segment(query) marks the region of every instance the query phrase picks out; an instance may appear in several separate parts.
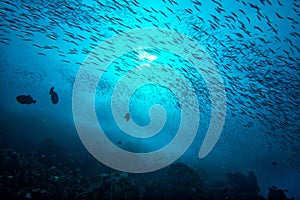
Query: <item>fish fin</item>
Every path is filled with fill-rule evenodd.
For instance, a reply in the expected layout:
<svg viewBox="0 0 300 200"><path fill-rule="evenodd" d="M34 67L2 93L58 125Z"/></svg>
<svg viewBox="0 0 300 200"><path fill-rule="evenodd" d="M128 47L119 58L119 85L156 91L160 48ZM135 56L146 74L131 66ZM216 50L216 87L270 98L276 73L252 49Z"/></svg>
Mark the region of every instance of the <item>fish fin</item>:
<svg viewBox="0 0 300 200"><path fill-rule="evenodd" d="M53 91L54 89L54 87L51 87L50 91L49 92L50 95Z"/></svg>

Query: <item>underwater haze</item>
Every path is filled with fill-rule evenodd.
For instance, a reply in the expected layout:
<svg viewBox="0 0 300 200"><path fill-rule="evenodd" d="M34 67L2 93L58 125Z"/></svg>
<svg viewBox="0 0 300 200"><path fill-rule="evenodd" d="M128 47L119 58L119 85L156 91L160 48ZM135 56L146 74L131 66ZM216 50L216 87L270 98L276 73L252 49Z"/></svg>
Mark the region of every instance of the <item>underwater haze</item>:
<svg viewBox="0 0 300 200"><path fill-rule="evenodd" d="M227 0L187 1L165 0L106 0L0 0L0 92L1 96L0 157L0 199L233 199L300 199L300 61L300 0Z"/></svg>

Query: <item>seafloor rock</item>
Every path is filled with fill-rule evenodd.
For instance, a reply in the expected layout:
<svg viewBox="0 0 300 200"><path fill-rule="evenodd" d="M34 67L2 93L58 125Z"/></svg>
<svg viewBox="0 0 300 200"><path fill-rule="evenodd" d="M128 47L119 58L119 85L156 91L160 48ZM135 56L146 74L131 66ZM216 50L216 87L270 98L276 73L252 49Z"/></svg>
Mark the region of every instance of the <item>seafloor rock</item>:
<svg viewBox="0 0 300 200"><path fill-rule="evenodd" d="M180 163L175 163L155 174L143 175L129 175L126 173L111 172L109 168L106 174L103 174L106 169L102 166L97 164L93 158L87 154L69 153L50 140L45 140L35 153L21 153L11 149L4 149L0 150L0 195L1 199L17 199L46 200L50 199L95 200L121 199L140 200L151 200L156 199L165 200L170 199L175 200L179 199L200 200L222 200L226 199L237 200L263 200L264 198L258 195L259 189L256 176L251 172L246 176L240 173L232 173L228 174L228 180L209 183L203 182L196 171L184 164ZM292 200L285 196L284 191L275 188L271 188L269 194L269 200Z"/></svg>
<svg viewBox="0 0 300 200"><path fill-rule="evenodd" d="M68 155L66 154L66 150L61 146L55 143L52 139L48 138L47 138L40 143L36 151L34 156L35 156L37 161L49 167L53 167L54 166L60 168L72 167L72 163L70 163L70 157L68 158L67 159Z"/></svg>
<svg viewBox="0 0 300 200"><path fill-rule="evenodd" d="M295 198L287 198L283 190L273 187L271 188L269 188L268 200L292 200Z"/></svg>
<svg viewBox="0 0 300 200"><path fill-rule="evenodd" d="M38 148L37 151L38 154L46 156L53 156L51 157L60 156L65 156L65 153L63 148L59 145L55 144L53 140L49 138L47 138L40 143Z"/></svg>
<svg viewBox="0 0 300 200"><path fill-rule="evenodd" d="M249 172L248 177L244 175L241 173L228 173L227 175L229 179L228 184L228 191L232 199L254 200L256 200L264 199L262 196L258 195L259 190L257 179L253 172Z"/></svg>
<svg viewBox="0 0 300 200"><path fill-rule="evenodd" d="M202 193L202 183L197 172L191 168L184 164L180 163L176 163L168 167L166 177L163 177L152 180L150 184L146 184L145 187L144 200L161 199L165 200L169 199L176 200L187 199L191 200L196 199L201 199Z"/></svg>
<svg viewBox="0 0 300 200"><path fill-rule="evenodd" d="M100 179L97 185L81 196L79 199L84 200L112 200L110 199L117 200L138 200L142 199L141 189L135 178L129 177L127 173L111 173L109 174L105 174L101 175Z"/></svg>
<svg viewBox="0 0 300 200"><path fill-rule="evenodd" d="M202 183L198 174L196 171L186 165L182 163L174 163L176 164L172 164L169 168L168 176L169 182L171 185L171 189L170 193L172 199L197 199L202 192Z"/></svg>
<svg viewBox="0 0 300 200"><path fill-rule="evenodd" d="M74 160L72 154L66 154L64 163L59 163L51 162L57 165L48 166L49 162L41 162L40 157L37 156L37 153L27 154L22 154L11 149L4 149L0 151L0 195L1 199L28 199L37 200L60 199L75 199L84 192L88 185L91 185L88 177L84 177L82 171L75 170L71 173L75 166L75 162L72 167L63 164L65 163L70 163Z"/></svg>

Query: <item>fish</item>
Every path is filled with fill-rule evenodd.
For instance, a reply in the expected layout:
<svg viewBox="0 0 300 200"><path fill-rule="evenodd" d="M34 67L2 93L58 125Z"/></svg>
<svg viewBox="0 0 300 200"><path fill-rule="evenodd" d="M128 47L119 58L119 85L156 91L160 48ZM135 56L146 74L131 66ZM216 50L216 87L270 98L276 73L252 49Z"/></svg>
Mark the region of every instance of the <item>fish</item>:
<svg viewBox="0 0 300 200"><path fill-rule="evenodd" d="M20 95L16 97L16 100L21 104L35 104L36 102L36 100L32 99L34 98L30 96L32 95Z"/></svg>
<svg viewBox="0 0 300 200"><path fill-rule="evenodd" d="M127 121L129 121L131 117L130 118L130 113L126 113L124 117L126 120Z"/></svg>
<svg viewBox="0 0 300 200"><path fill-rule="evenodd" d="M243 14L246 15L245 11L241 9L238 10Z"/></svg>
<svg viewBox="0 0 300 200"><path fill-rule="evenodd" d="M233 33L240 38L244 38L244 36L240 33Z"/></svg>
<svg viewBox="0 0 300 200"><path fill-rule="evenodd" d="M249 7L256 9L258 12L260 9L257 5L250 3L249 3L247 4L251 6Z"/></svg>
<svg viewBox="0 0 300 200"><path fill-rule="evenodd" d="M283 4L278 0L277 1L277 2L279 6L283 6Z"/></svg>
<svg viewBox="0 0 300 200"><path fill-rule="evenodd" d="M49 92L50 96L51 94L51 100L53 104L57 104L59 99L58 96L58 94L54 91L54 87L51 87L50 91Z"/></svg>
<svg viewBox="0 0 300 200"><path fill-rule="evenodd" d="M35 4L29 3L32 1L18 1L18 5L12 1L4 0L0 12L0 42L1 48L5 45L11 45L17 41L26 43L35 50L40 59L47 58L55 54L63 64L62 66L72 68L73 64L80 64L85 63L80 58L93 53L93 48L103 41L112 36L133 28L142 28L150 26L161 28L174 29L176 26L176 31L185 33L203 46L218 67L226 84L226 98L228 98L228 111L234 116L238 116L257 119L258 123L270 130L282 130L289 135L300 132L298 127L292 124L296 117L292 117L298 109L299 83L297 76L300 66L299 29L299 2L295 0L287 3L281 0L272 1L268 0L250 1L240 0L232 1L232 6L226 6L220 1L215 0L206 2L198 0L192 0L190 5L181 7L173 0L162 0L163 7L144 5L136 0L129 0L121 1L113 0L110 4L100 0L92 1L64 1L42 0ZM184 62L177 59L169 59L167 63L162 63L184 73L190 82L196 82L201 79L189 69L180 66ZM117 64L116 74L123 74L134 65L125 59ZM192 52L193 47L183 47L184 52L190 52L194 59L201 59L201 55ZM96 54L94 60L89 63L95 65L109 61L107 57L99 59ZM35 73L24 72L17 75L33 78L41 78ZM50 92L52 103L57 104L58 96L53 88ZM135 47L144 38L131 38L127 40ZM109 51L110 55L115 55L117 49L100 47L102 50ZM195 92L200 95L202 90L198 88L200 84L195 83ZM155 44L156 40L154 35L150 40ZM175 39L174 43L179 44L181 39ZM287 29L282 28L280 24L284 24ZM162 38L160 44L166 44ZM241 124L248 126L247 121ZM130 119L129 113L126 119Z"/></svg>
<svg viewBox="0 0 300 200"><path fill-rule="evenodd" d="M255 26L253 27L263 33L262 29L257 26Z"/></svg>
<svg viewBox="0 0 300 200"><path fill-rule="evenodd" d="M280 19L284 19L284 17L279 14L280 13L275 12L276 16Z"/></svg>

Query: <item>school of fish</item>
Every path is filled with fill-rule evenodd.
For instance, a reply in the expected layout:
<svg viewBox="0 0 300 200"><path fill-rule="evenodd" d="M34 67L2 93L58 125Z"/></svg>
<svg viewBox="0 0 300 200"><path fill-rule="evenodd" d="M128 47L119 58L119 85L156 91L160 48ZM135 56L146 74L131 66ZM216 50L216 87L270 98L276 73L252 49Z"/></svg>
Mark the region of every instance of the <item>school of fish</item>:
<svg viewBox="0 0 300 200"><path fill-rule="evenodd" d="M223 78L226 90L227 113L228 117L239 117L242 125L249 128L254 125L249 118L262 125L262 133L271 138L284 150L294 152L291 159L300 154L300 106L300 1L296 0L289 1L277 0L257 0L253 1L237 0L228 2L215 0L207 1L193 0L185 6L184 1L166 0L157 1L162 7L145 6L137 0L112 1L56 0L20 0L16 1L0 0L0 46L10 45L16 38L32 45L38 51L37 56L46 56L50 52L56 54L62 63L72 66L81 64L80 56L89 54L102 41L114 35L134 28L153 27L165 28L179 31L189 36L197 41L205 48L216 64ZM209 104L209 99L200 75L193 70L193 66L178 55L172 55L164 63L177 70L191 82L199 98L205 95L203 104ZM113 62L113 72L117 78L131 68L136 55L128 53L129 61L121 57ZM159 57L165 53L154 50L148 52ZM294 159L294 166L300 166L299 160ZM279 24L285 24L283 29ZM210 11L205 10L208 6Z"/></svg>

